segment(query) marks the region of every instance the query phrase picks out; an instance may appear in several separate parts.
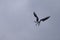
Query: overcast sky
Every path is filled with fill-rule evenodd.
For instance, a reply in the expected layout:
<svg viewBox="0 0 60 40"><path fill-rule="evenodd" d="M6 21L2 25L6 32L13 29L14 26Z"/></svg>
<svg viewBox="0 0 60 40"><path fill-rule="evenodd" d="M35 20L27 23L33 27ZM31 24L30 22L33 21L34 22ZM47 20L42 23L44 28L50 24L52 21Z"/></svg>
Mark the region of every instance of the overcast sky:
<svg viewBox="0 0 60 40"><path fill-rule="evenodd" d="M0 0L0 40L60 40L60 0ZM35 20L35 16L34 18L33 13L35 11L39 18L39 19L43 18L47 16L51 16L49 19L44 22L41 22L40 26L39 27L35 25L34 20Z"/></svg>

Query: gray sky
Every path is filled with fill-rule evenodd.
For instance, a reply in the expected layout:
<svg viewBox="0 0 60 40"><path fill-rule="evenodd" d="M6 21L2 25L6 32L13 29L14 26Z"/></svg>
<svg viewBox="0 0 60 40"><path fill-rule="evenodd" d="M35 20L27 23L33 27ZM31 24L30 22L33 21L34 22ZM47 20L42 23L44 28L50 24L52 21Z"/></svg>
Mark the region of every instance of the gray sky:
<svg viewBox="0 0 60 40"><path fill-rule="evenodd" d="M60 10L59 12L60 8L60 0L0 0L0 40L60 40L60 21L59 23L60 19L60 17L59 19L60 15ZM34 18L33 14L34 10L40 19L47 16L51 16L47 21L43 22L42 21L39 27L35 25L34 20L35 20L35 16Z"/></svg>

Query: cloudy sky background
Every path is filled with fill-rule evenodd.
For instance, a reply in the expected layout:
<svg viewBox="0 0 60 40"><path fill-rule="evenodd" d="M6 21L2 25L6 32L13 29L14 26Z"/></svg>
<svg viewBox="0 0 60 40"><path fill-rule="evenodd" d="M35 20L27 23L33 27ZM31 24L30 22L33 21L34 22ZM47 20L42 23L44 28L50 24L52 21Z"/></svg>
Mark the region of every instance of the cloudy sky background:
<svg viewBox="0 0 60 40"><path fill-rule="evenodd" d="M0 0L0 40L60 40L60 0ZM43 22L42 21L39 27L35 25L34 20L35 20L35 16L34 18L33 14L34 10L40 19L43 18L47 16L51 16L47 21Z"/></svg>

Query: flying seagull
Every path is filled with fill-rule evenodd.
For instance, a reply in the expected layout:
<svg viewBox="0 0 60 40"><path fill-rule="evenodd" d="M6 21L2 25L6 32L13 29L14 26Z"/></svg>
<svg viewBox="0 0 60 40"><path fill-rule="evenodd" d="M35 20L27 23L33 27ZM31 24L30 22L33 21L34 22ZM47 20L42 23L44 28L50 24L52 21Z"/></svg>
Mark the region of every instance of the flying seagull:
<svg viewBox="0 0 60 40"><path fill-rule="evenodd" d="M43 22L50 18L50 16L48 16L39 20L39 19L36 13L34 11L33 13L34 17L35 15L36 21L33 22L37 23L36 26L37 24L40 25L40 22L43 21Z"/></svg>

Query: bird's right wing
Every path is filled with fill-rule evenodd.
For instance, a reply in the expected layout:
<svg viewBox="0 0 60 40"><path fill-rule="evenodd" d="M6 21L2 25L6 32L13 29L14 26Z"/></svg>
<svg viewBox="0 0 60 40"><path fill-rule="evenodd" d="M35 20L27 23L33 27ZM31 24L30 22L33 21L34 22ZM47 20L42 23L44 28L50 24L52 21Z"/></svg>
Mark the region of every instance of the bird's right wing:
<svg viewBox="0 0 60 40"><path fill-rule="evenodd" d="M35 12L33 12L33 13L36 18L37 23L39 19Z"/></svg>
<svg viewBox="0 0 60 40"><path fill-rule="evenodd" d="M37 14L34 12L33 11L33 15L37 18L38 18Z"/></svg>

